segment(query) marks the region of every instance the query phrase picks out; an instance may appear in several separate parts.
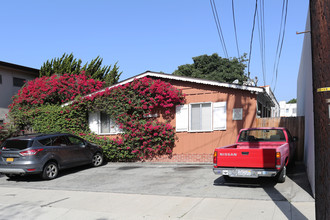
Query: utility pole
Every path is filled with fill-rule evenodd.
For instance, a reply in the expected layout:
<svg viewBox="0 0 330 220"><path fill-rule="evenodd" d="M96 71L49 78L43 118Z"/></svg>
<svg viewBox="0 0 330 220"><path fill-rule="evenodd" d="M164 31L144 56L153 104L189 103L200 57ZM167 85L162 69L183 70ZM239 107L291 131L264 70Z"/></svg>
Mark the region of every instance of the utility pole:
<svg viewBox="0 0 330 220"><path fill-rule="evenodd" d="M330 112L330 60L330 0L310 0L311 35L312 53L312 66L313 92L314 126L315 148L315 189L316 219L322 220L326 220L330 219L330 136Z"/></svg>

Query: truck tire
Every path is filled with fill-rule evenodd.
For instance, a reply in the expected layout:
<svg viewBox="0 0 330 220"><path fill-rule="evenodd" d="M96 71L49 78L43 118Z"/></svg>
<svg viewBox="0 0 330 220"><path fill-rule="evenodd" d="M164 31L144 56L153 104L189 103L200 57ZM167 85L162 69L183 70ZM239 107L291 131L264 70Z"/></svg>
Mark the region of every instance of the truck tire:
<svg viewBox="0 0 330 220"><path fill-rule="evenodd" d="M284 166L281 171L277 174L276 179L277 182L280 183L284 183L286 178L286 166Z"/></svg>
<svg viewBox="0 0 330 220"><path fill-rule="evenodd" d="M227 175L223 175L224 180L227 182L231 180L231 177Z"/></svg>

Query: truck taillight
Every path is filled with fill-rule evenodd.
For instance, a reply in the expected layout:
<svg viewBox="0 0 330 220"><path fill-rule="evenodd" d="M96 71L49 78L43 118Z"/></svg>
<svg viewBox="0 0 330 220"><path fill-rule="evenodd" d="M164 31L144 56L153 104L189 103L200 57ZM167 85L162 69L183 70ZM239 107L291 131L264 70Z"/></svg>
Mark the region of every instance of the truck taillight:
<svg viewBox="0 0 330 220"><path fill-rule="evenodd" d="M217 165L217 151L214 151L213 164L215 168Z"/></svg>
<svg viewBox="0 0 330 220"><path fill-rule="evenodd" d="M41 148L38 148L40 149L34 149L20 152L19 154L23 156L30 156L35 155L39 152L45 149Z"/></svg>
<svg viewBox="0 0 330 220"><path fill-rule="evenodd" d="M276 168L279 169L281 168L281 153L280 152L276 152Z"/></svg>

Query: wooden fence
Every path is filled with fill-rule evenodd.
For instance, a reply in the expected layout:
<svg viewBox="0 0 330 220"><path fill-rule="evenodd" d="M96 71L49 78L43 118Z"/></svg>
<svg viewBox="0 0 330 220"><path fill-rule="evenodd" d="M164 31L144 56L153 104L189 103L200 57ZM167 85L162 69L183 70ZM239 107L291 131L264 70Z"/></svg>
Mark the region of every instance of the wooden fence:
<svg viewBox="0 0 330 220"><path fill-rule="evenodd" d="M296 147L296 151L295 155L297 161L302 161L304 157L304 117L281 117L279 118L257 118L256 122L256 126L259 127L285 127L290 131L291 135L297 137L298 139Z"/></svg>

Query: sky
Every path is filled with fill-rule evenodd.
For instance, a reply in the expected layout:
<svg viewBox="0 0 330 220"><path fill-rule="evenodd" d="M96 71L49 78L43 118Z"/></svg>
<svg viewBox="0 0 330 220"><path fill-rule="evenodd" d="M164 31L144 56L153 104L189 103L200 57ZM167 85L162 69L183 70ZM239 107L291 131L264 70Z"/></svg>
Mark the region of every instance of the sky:
<svg viewBox="0 0 330 220"><path fill-rule="evenodd" d="M73 53L74 57L82 60L83 64L99 56L103 59L103 65L113 65L118 61L119 70L123 72L119 81L135 76L148 70L172 74L179 65L194 63L192 58L200 55L217 53L222 57L226 57L221 45L209 0L141 0L137 1L121 0L60 0L54 1L38 0L24 1L12 0L0 2L1 7L0 20L1 25L0 44L0 61L7 62L39 69L46 60L60 57L65 53ZM262 71L261 53L259 40L258 27L256 23L252 46L250 65L250 78L258 77L258 86L270 85L278 101L288 101L296 97L297 82L304 34L297 35L296 31L300 32L305 31L305 27L309 0L290 0L288 4L288 11L283 46L278 68L277 82L275 76L274 65L282 14L282 0L266 0L264 4L265 40L265 72ZM245 53L249 54L255 4L256 0L234 0L236 28L240 55ZM225 43L229 57L238 57L235 40L231 0L215 0L217 10Z"/></svg>

